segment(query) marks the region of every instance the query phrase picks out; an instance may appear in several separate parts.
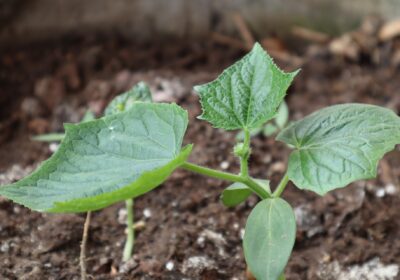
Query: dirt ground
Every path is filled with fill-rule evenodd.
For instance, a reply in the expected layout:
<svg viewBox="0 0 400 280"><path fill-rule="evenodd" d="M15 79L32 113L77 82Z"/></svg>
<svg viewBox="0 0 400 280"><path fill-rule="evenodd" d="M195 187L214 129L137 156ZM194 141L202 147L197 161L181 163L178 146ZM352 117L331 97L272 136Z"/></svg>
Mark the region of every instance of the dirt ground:
<svg viewBox="0 0 400 280"><path fill-rule="evenodd" d="M189 111L190 123L185 142L196 144L190 161L215 168L238 172L238 163L231 151L235 141L235 133L214 129L208 123L195 119L200 113L199 100L192 90L193 85L211 80L225 67L244 54L243 50L216 43L180 43L157 45L142 45L117 39L107 40L94 38L69 40L61 44L37 45L2 51L0 57L0 182L4 184L22 177L49 155L56 145L30 141L30 136L43 132L62 131L62 122L77 122L88 107L99 115L109 99L142 79L150 84L157 101L176 102ZM87 252L89 273L96 279L245 279L245 266L241 244L246 218L258 199L254 196L237 208L227 209L219 201L220 193L228 183L177 170L168 181L154 191L135 200L135 219L144 225L137 230L134 257L127 263L121 262L121 253L124 242L124 207L122 203L94 213ZM286 271L287 279L399 279L400 251L400 185L400 154L398 149L386 155L379 165L379 177L375 180L357 182L347 188L331 192L324 197L298 190L291 184L283 194L295 209L298 227L296 244ZM286 48L275 40L263 41L279 59L275 62L286 70L302 68L287 96L291 119L296 120L324 106L347 102L360 102L381 105L400 112L400 41L393 37L382 39L377 35L379 30L365 24L357 31L324 43L305 45L298 49ZM79 279L79 245L83 227L84 215L59 215L36 213L0 197L0 279ZM289 151L285 145L260 135L253 138L253 154L250 160L251 174L255 177L270 177L274 187L283 174Z"/></svg>

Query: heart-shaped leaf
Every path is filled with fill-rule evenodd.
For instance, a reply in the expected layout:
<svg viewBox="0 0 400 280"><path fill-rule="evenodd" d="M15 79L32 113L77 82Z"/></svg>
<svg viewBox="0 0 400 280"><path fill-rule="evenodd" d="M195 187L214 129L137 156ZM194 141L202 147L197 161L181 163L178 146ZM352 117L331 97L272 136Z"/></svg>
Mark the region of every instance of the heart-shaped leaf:
<svg viewBox="0 0 400 280"><path fill-rule="evenodd" d="M246 223L243 245L245 258L250 270L257 280L277 280L282 274L290 256L294 245L296 234L296 225L294 213L291 207L287 202L280 198L274 198L260 201L251 212Z"/></svg>
<svg viewBox="0 0 400 280"><path fill-rule="evenodd" d="M256 43L251 52L233 65L225 70L217 79L207 84L196 86L195 89L199 94L203 112L199 118L210 122L215 127L222 128L227 130L242 129L246 129L250 130L258 127L275 116L276 112L284 97L287 89L298 71L291 73L285 73L276 66L269 55L264 51L260 45Z"/></svg>
<svg viewBox="0 0 400 280"><path fill-rule="evenodd" d="M103 208L113 203L144 194L160 184L169 176L171 172L185 162L191 150L191 145L181 151L182 140L187 126L188 119L187 112L175 104L134 103L129 111L104 117L100 119L76 125L66 125L66 136L57 152L31 175L11 185L0 188L0 194L28 207L34 210L52 212L81 212Z"/></svg>
<svg viewBox="0 0 400 280"><path fill-rule="evenodd" d="M290 156L288 170L289 177L299 188L311 190L321 195L333 189L343 187L354 181L361 179L367 179L376 177L378 161L382 158L385 153L393 149L396 144L400 143L400 118L392 111L378 106L362 104L343 104L329 107L316 112L293 124L284 130L276 138L296 148Z"/></svg>
<svg viewBox="0 0 400 280"><path fill-rule="evenodd" d="M253 193L251 189L250 189L244 184L237 182L232 184L223 191L221 197L222 202L225 206L229 207L233 207L243 202ZM271 193L269 184L268 180L255 179L268 193Z"/></svg>

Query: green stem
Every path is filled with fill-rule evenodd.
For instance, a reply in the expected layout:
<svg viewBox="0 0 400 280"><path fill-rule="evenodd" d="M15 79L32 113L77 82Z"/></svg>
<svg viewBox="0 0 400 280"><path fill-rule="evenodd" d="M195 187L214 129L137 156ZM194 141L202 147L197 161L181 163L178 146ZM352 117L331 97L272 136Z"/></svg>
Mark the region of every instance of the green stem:
<svg viewBox="0 0 400 280"><path fill-rule="evenodd" d="M134 215L134 204L133 199L128 199L127 201L126 199L127 219L127 239L124 247L123 254L123 261L125 262L129 260L131 258L134 244L134 229L133 225Z"/></svg>
<svg viewBox="0 0 400 280"><path fill-rule="evenodd" d="M184 169L197 173L210 177L229 181L234 182L241 182L243 178L239 175L234 174L216 170L198 165L187 162L185 162L181 167Z"/></svg>
<svg viewBox="0 0 400 280"><path fill-rule="evenodd" d="M249 130L245 129L244 132L245 136L244 137L243 148L246 152L241 156L240 157L240 161L241 175L247 177L249 176L248 167L248 161L250 154L250 134Z"/></svg>
<svg viewBox="0 0 400 280"><path fill-rule="evenodd" d="M286 187L288 182L289 182L289 178L287 173L285 173L285 174L281 180L278 186L275 191L274 191L272 196L275 197L280 197L280 196Z"/></svg>
<svg viewBox="0 0 400 280"><path fill-rule="evenodd" d="M184 169L200 174L210 177L229 181L234 182L238 182L242 183L246 185L251 189L259 196L263 199L271 197L271 195L255 181L252 178L225 172L219 171L187 162L185 162L181 167Z"/></svg>
<svg viewBox="0 0 400 280"><path fill-rule="evenodd" d="M271 198L271 194L257 183L257 182L250 177L244 177L242 181L241 182L246 185L262 199L264 199Z"/></svg>

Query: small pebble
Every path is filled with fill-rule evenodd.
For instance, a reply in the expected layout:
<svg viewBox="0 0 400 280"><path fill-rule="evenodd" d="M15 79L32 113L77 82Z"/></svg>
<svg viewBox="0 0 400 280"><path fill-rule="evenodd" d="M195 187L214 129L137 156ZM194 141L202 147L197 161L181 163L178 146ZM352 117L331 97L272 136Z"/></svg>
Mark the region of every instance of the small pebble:
<svg viewBox="0 0 400 280"><path fill-rule="evenodd" d="M14 206L13 208L13 212L17 214L19 214L21 212L21 208L17 206Z"/></svg>
<svg viewBox="0 0 400 280"><path fill-rule="evenodd" d="M10 247L8 243L9 242L7 242L3 243L0 247L0 251L4 253L7 253L9 251Z"/></svg>
<svg viewBox="0 0 400 280"><path fill-rule="evenodd" d="M49 146L49 150L53 153L57 151L60 145L57 143L51 143Z"/></svg>
<svg viewBox="0 0 400 280"><path fill-rule="evenodd" d="M174 268L174 263L172 261L168 261L165 266L168 271L172 271Z"/></svg>
<svg viewBox="0 0 400 280"><path fill-rule="evenodd" d="M386 189L380 188L376 190L375 195L380 198L384 197L386 193L385 190Z"/></svg>
<svg viewBox="0 0 400 280"><path fill-rule="evenodd" d="M225 170L229 168L229 162L227 161L223 161L222 163L221 161L220 167Z"/></svg>
<svg viewBox="0 0 400 280"><path fill-rule="evenodd" d="M244 238L245 230L246 229L241 229L240 232L240 238L243 239Z"/></svg>
<svg viewBox="0 0 400 280"><path fill-rule="evenodd" d="M119 208L118 215L118 219L117 219L120 225L121 224L126 225L127 216L127 212L126 208L121 208L120 210Z"/></svg>
<svg viewBox="0 0 400 280"><path fill-rule="evenodd" d="M393 185L393 184L389 184L385 186L385 192L390 195L393 195L397 193L397 189L396 186Z"/></svg>
<svg viewBox="0 0 400 280"><path fill-rule="evenodd" d="M145 218L150 218L152 215L151 210L147 208L143 210L143 214Z"/></svg>
<svg viewBox="0 0 400 280"><path fill-rule="evenodd" d="M203 236L199 236L197 240L197 244L201 247L204 247L205 241L205 237Z"/></svg>

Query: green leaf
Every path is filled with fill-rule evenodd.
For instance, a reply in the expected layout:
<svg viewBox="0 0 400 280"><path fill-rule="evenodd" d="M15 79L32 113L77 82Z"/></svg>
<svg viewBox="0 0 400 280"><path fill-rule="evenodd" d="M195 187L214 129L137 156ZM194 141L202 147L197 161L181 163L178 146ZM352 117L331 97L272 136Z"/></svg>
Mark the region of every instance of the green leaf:
<svg viewBox="0 0 400 280"><path fill-rule="evenodd" d="M283 129L286 125L288 121L289 117L289 111L286 102L282 102L279 108L275 118L275 122L279 129Z"/></svg>
<svg viewBox="0 0 400 280"><path fill-rule="evenodd" d="M18 182L4 187L0 187L0 194L34 210L52 212L81 212L103 208L116 202L141 195L151 190L160 184L169 176L171 172L185 162L191 150L191 145L181 150L182 141L187 125L188 119L187 112L175 104L136 103L132 106L131 110L89 122L76 125L66 124L66 136L57 152L48 160L43 163L34 173Z"/></svg>
<svg viewBox="0 0 400 280"><path fill-rule="evenodd" d="M152 102L152 97L151 92L147 84L143 82L140 82L127 92L126 92L115 97L109 104L106 108L104 114L106 115L110 115L124 111L129 110L135 103L140 102Z"/></svg>
<svg viewBox="0 0 400 280"><path fill-rule="evenodd" d="M294 213L291 207L287 202L280 198L261 200L252 211L249 216L246 224L243 245L245 258L250 270L257 280L277 280L282 274L290 256L294 245L296 233L296 225Z"/></svg>
<svg viewBox="0 0 400 280"><path fill-rule="evenodd" d="M400 118L392 111L381 107L363 104L346 104L333 106L320 110L293 124L284 130L278 135L277 139L286 143L295 148L289 159L288 173L289 177L299 188L311 190L321 195L333 189L343 187L354 181L362 179L376 178L378 161L382 158L385 153L393 149L396 144L400 143Z"/></svg>
<svg viewBox="0 0 400 280"><path fill-rule="evenodd" d="M263 131L264 136L265 136L269 137L273 135L279 131L279 128L273 124L271 123L267 123L264 127L262 131Z"/></svg>
<svg viewBox="0 0 400 280"><path fill-rule="evenodd" d="M221 196L221 200L224 205L228 207L233 207L243 202L252 194L252 190L250 189L244 184L237 182L232 184L223 191ZM256 179L257 182L266 190L270 193L271 193L270 189L269 182L268 180L264 180Z"/></svg>
<svg viewBox="0 0 400 280"><path fill-rule="evenodd" d="M256 43L251 52L233 65L225 70L217 79L209 83L197 86L194 88L199 94L203 112L199 118L210 122L214 127L221 128L228 130L243 129L250 129L259 127L265 122L273 118L285 95L287 89L298 71L291 73L285 73L276 66L269 55L264 51L260 45Z"/></svg>

